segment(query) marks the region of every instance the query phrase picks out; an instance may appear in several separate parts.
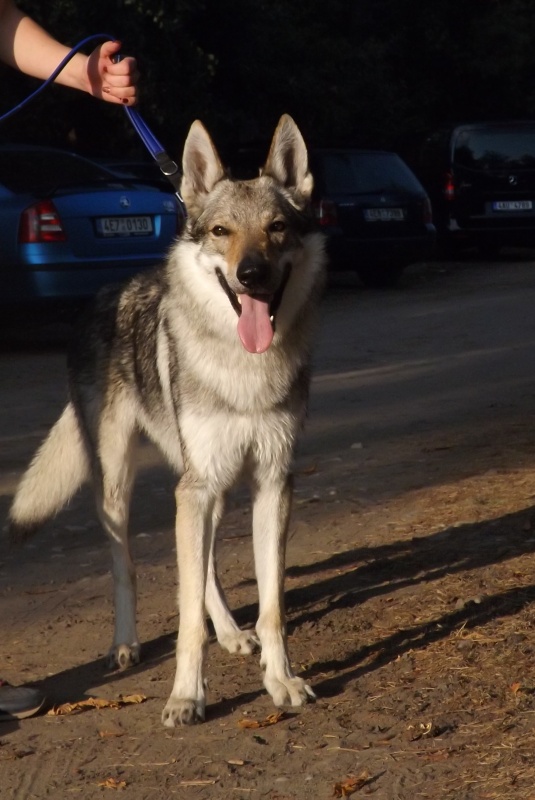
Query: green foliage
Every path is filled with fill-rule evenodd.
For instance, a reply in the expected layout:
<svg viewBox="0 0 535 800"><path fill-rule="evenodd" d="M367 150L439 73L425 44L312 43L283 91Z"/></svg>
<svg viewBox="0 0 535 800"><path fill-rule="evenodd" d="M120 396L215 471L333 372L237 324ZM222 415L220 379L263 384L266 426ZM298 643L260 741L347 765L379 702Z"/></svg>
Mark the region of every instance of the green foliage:
<svg viewBox="0 0 535 800"><path fill-rule="evenodd" d="M505 117L529 117L535 115L534 61L535 20L531 0L439 0L331 0L328 4L314 0L144 0L94 0L89 4L65 0L21 0L21 5L62 41L73 43L92 33L108 32L122 39L124 52L137 56L142 77L141 113L172 154L178 158L187 129L194 118L201 118L224 146L269 135L281 112L292 113L310 141L390 146L444 121ZM70 142L85 152L122 154L142 148L120 109L56 86L28 112L6 127L9 136L63 144ZM7 90L2 99L2 108L7 108L35 84L7 69L0 77Z"/></svg>

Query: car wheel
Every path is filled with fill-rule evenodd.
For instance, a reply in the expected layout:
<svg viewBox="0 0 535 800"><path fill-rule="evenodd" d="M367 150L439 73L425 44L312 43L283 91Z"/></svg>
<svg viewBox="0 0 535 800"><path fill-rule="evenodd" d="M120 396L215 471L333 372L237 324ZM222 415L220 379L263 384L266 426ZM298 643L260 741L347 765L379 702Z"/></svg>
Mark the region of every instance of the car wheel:
<svg viewBox="0 0 535 800"><path fill-rule="evenodd" d="M467 242L459 240L447 235L441 235L438 240L438 252L440 257L447 260L455 260L461 257L464 249L467 247Z"/></svg>
<svg viewBox="0 0 535 800"><path fill-rule="evenodd" d="M481 258L485 260L494 260L498 259L502 248L500 244L489 242L483 242L478 244L478 252Z"/></svg>

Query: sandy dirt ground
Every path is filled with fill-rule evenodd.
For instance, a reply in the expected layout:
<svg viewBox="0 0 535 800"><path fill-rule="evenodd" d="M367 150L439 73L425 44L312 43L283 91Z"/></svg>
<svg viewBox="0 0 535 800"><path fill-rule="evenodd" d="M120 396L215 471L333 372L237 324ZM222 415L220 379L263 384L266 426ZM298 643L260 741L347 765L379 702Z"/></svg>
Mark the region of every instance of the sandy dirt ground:
<svg viewBox="0 0 535 800"><path fill-rule="evenodd" d="M373 797L377 800L535 800L535 510L535 314L535 260L523 252L493 265L474 260L415 269L398 291L366 292L348 280L335 282L324 302L309 423L296 458L296 489L287 563L287 599L290 655L296 671L313 684L318 700L300 709L275 709L263 689L257 656L229 655L212 638L208 654L208 706L206 723L190 728L164 729L159 718L172 685L177 622L173 514L173 479L150 447L143 448L132 513L132 545L138 567L139 621L143 659L140 666L122 673L105 671L104 656L112 640L112 612L108 546L95 520L89 492L84 492L22 550L8 550L4 536L0 546L0 675L13 683L33 683L46 691L52 713L19 722L0 723L0 797L16 799L122 796L136 800L177 797L189 800L322 800L334 797ZM0 516L4 519L20 473L65 401L64 347L37 347L31 341L4 346L0 355ZM218 545L222 582L241 626L254 626L257 611L248 496L241 490L231 497ZM91 698L109 701L100 708L82 705L78 713L54 714L60 704L84 702ZM131 697L142 702L121 705L118 700Z"/></svg>

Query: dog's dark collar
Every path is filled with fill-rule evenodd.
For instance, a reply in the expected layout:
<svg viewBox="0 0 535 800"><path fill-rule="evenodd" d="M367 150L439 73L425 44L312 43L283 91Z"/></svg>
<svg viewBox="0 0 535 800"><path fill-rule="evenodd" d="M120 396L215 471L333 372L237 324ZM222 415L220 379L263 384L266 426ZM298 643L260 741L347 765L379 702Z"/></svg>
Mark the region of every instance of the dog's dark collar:
<svg viewBox="0 0 535 800"><path fill-rule="evenodd" d="M275 329L275 320L276 314L280 306L282 299L291 271L291 264L287 264L284 270L283 277L280 285L274 295L270 305L270 315L272 319L273 328ZM238 316L241 316L242 310L236 294L230 287L221 270L216 268L216 274L219 282L228 297L231 304Z"/></svg>

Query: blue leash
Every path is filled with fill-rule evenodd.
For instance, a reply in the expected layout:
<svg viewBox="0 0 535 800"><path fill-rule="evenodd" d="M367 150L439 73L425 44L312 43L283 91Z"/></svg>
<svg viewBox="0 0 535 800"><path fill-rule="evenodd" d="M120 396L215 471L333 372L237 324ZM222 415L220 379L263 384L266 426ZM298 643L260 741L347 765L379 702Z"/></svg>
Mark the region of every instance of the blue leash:
<svg viewBox="0 0 535 800"><path fill-rule="evenodd" d="M184 203L180 193L180 174L177 164L172 160L163 147L151 131L139 113L135 109L125 106L124 109L130 121L147 149L159 167L161 172L172 184L179 203L179 208L182 215L186 215ZM89 43L100 41L114 41L116 37L106 34L95 34L84 39L75 45L54 71L39 87L20 103L0 117L0 123L2 123L27 105L54 81L74 55Z"/></svg>

